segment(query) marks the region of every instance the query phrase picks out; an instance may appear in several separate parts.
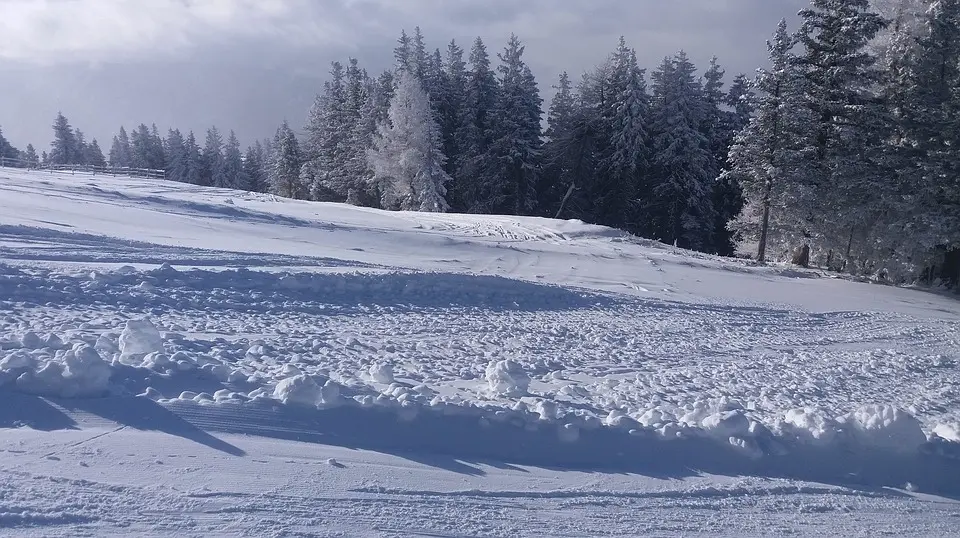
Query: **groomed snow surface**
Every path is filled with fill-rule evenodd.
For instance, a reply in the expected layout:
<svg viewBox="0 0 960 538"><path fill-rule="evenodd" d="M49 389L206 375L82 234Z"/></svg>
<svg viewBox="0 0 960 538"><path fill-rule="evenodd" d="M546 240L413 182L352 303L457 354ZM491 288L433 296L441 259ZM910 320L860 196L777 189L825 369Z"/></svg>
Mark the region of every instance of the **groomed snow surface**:
<svg viewBox="0 0 960 538"><path fill-rule="evenodd" d="M577 222L508 217L395 213L139 179L0 170L0 535L612 536L720 535L949 536L960 532L960 303L947 295L842 280L823 273L705 256Z"/></svg>

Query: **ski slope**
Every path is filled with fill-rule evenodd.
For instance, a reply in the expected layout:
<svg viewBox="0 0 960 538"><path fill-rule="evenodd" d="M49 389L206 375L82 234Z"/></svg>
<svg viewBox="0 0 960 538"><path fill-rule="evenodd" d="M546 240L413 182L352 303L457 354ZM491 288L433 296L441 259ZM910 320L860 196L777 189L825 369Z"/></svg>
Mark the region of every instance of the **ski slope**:
<svg viewBox="0 0 960 538"><path fill-rule="evenodd" d="M953 535L960 523L960 306L955 297L834 278L822 272L723 259L686 251L575 221L493 216L396 213L150 180L0 169L0 535L584 536Z"/></svg>

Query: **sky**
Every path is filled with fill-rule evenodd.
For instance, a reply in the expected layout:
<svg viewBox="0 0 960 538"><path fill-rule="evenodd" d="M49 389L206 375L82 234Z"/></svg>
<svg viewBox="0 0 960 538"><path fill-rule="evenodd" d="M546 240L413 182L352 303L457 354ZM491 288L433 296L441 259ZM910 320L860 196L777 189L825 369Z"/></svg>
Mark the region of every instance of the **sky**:
<svg viewBox="0 0 960 538"><path fill-rule="evenodd" d="M653 70L664 57L682 49L702 68L714 54L726 70L728 82L738 72L752 73L766 61L766 42L782 17L792 22L807 0L0 0L0 125L7 140L21 149L31 142L40 150L49 148L52 122L59 110L90 139L97 138L105 152L118 128L155 123L164 134L171 126L201 134L212 124L227 132L234 129L244 145L271 135L284 119L299 129L333 61L355 57L373 74L393 66L392 51L400 31L420 25L429 49L442 48L454 38L466 49L476 36L482 36L491 54L501 50L512 32L526 44L525 58L538 80L543 97L550 99L557 76L565 69L575 79L604 60L622 34L637 52L641 65Z"/></svg>

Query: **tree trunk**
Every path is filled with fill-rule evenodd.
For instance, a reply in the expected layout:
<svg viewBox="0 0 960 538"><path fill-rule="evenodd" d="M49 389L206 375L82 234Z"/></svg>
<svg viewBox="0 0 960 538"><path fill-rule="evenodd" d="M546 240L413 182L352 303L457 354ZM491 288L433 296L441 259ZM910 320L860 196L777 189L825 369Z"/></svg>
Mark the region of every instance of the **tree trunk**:
<svg viewBox="0 0 960 538"><path fill-rule="evenodd" d="M575 182L571 182L570 186L567 191L561 202L560 207L557 212L554 218L558 220L561 214L566 203L574 191L575 189Z"/></svg>

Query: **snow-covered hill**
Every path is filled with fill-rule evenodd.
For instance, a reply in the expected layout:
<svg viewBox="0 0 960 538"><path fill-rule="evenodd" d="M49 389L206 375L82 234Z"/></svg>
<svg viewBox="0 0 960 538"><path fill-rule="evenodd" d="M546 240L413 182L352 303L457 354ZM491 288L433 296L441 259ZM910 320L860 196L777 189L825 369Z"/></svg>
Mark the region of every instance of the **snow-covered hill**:
<svg viewBox="0 0 960 538"><path fill-rule="evenodd" d="M873 535L883 532L944 536L956 532L960 477L960 302L930 293L847 281L812 271L766 267L687 252L584 223L531 218L395 213L149 180L0 169L0 531L18 534L436 536L764 535L768 534Z"/></svg>

